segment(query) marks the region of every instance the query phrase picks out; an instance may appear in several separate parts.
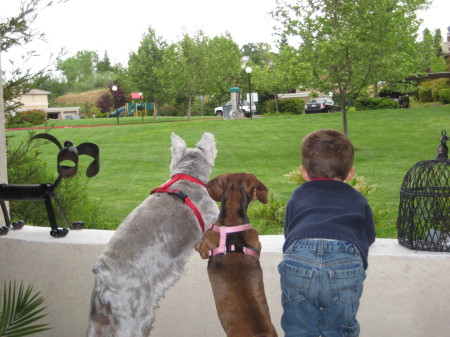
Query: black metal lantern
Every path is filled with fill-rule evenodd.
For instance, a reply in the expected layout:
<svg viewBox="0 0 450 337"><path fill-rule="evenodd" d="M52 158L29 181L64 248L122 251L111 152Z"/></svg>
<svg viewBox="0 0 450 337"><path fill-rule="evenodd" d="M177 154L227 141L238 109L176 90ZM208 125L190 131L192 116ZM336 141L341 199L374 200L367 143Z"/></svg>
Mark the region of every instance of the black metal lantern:
<svg viewBox="0 0 450 337"><path fill-rule="evenodd" d="M400 244L408 248L418 250L450 252L450 161L448 158L448 149L446 143L448 138L444 129L440 138L441 144L438 146L436 159L418 162L405 175L401 188L400 194L399 215L397 220L398 236L398 240Z"/></svg>

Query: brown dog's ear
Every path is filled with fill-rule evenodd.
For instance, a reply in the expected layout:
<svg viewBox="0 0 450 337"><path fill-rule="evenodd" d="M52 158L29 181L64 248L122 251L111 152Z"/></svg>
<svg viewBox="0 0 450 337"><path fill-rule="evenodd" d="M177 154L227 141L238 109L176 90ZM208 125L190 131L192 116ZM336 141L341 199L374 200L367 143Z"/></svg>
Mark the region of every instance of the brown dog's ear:
<svg viewBox="0 0 450 337"><path fill-rule="evenodd" d="M268 189L263 183L256 179L255 188L256 197L257 197L260 202L266 204L268 200Z"/></svg>
<svg viewBox="0 0 450 337"><path fill-rule="evenodd" d="M207 183L206 186L208 192L211 198L215 201L219 202L223 199L222 198L224 191L224 182L223 175L220 175L215 178Z"/></svg>

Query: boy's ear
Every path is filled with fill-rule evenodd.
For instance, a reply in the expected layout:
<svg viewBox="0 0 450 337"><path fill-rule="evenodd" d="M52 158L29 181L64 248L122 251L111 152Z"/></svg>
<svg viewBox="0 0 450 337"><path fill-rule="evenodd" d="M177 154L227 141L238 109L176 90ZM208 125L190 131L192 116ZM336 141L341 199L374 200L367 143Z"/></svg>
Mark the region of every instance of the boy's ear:
<svg viewBox="0 0 450 337"><path fill-rule="evenodd" d="M300 169L302 176L303 180L307 181L311 180L310 179L306 170L303 165L299 167L301 168Z"/></svg>
<svg viewBox="0 0 450 337"><path fill-rule="evenodd" d="M353 165L349 172L346 178L345 177L345 181L349 181L353 179L355 171L355 167Z"/></svg>

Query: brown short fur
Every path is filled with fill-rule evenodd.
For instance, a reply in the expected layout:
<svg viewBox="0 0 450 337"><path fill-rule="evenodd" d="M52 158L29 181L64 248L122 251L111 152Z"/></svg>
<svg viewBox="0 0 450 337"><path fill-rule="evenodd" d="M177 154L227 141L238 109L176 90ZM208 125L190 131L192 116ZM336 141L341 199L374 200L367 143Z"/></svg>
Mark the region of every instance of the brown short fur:
<svg viewBox="0 0 450 337"><path fill-rule="evenodd" d="M242 253L228 253L224 255L217 255L210 258L208 264L208 273L211 284L219 318L228 337L276 337L277 333L270 319L270 314L264 290L263 275L259 259ZM210 181L207 185L208 192L214 201L221 201L221 210L215 226L236 226L249 223L247 212L248 204L256 198L263 203L267 203L267 197L268 189L253 174L239 173L221 175ZM244 232L227 234L227 244L233 244L252 248L259 253L261 249L257 231L253 228ZM219 233L209 230L205 233L202 242L198 243L195 248L204 259L208 258L209 250L217 247L219 243Z"/></svg>

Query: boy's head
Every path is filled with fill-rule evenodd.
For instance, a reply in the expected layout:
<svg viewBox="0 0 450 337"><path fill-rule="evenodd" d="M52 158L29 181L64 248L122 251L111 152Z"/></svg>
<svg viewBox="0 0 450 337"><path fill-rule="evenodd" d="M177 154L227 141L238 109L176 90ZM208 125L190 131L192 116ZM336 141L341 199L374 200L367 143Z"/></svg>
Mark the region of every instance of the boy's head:
<svg viewBox="0 0 450 337"><path fill-rule="evenodd" d="M338 131L330 129L321 129L310 134L305 137L302 143L301 149L302 157L302 165L301 169L304 180L309 180L317 178L324 178L340 180L351 180L354 172L353 162L354 154L354 148L348 137Z"/></svg>

